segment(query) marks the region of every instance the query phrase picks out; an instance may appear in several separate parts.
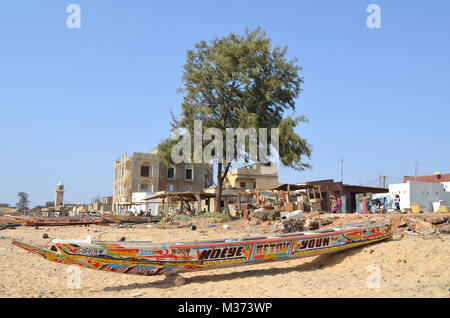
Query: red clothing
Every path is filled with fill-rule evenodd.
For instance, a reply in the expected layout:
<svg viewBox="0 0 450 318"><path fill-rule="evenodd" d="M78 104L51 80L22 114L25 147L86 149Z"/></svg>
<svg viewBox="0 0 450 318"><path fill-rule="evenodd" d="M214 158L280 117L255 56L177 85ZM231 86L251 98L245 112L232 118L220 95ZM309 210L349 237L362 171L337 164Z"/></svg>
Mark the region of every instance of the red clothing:
<svg viewBox="0 0 450 318"><path fill-rule="evenodd" d="M369 214L369 208L368 201L367 197L363 197L362 202L362 214Z"/></svg>

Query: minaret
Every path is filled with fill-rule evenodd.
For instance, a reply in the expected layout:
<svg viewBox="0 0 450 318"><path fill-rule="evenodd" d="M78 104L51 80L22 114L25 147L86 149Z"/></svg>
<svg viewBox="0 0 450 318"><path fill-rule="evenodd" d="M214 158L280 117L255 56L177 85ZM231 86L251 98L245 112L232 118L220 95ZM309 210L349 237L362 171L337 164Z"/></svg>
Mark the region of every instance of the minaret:
<svg viewBox="0 0 450 318"><path fill-rule="evenodd" d="M63 186L62 182L59 182L55 191L56 192L55 199L55 207L56 209L60 208L63 204L64 188L64 184Z"/></svg>

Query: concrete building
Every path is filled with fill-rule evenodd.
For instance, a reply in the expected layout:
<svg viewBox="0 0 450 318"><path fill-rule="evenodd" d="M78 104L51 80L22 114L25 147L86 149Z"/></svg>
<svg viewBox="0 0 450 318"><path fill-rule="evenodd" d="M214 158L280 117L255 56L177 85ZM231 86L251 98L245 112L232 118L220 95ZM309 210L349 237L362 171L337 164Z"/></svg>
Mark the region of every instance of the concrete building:
<svg viewBox="0 0 450 318"><path fill-rule="evenodd" d="M322 196L323 200L321 202L321 211L331 211L331 196L334 196L336 198L340 196L342 200L342 213L350 213L357 212L357 194L374 193L388 193L388 189L382 188L371 187L351 185L344 184L341 182L336 182L332 179L327 180L313 181L304 183L307 185L320 186Z"/></svg>
<svg viewBox="0 0 450 318"><path fill-rule="evenodd" d="M61 183L63 182L59 182L55 191L55 209L57 209L61 208L64 204L64 185Z"/></svg>
<svg viewBox="0 0 450 318"><path fill-rule="evenodd" d="M154 196L156 192L165 191L171 192L200 191L204 188L208 187L212 184L213 176L213 167L209 164L182 164L178 167L169 167L160 159L156 149L149 153L133 153L133 156L129 157L124 153L120 160L116 160L114 164L114 183L112 203L114 212L125 211L132 211L131 207L137 202L133 202L133 193L137 200L139 196L139 205L144 198Z"/></svg>
<svg viewBox="0 0 450 318"><path fill-rule="evenodd" d="M450 182L450 174L442 174L438 172L436 172L436 173L432 175L420 176L415 177L413 176L404 176L403 179L404 184L408 181L429 182L435 183Z"/></svg>
<svg viewBox="0 0 450 318"><path fill-rule="evenodd" d="M406 183L398 184L389 184L389 193L393 199L398 194L400 198L400 209L411 209L411 205L419 205L422 212L423 211L427 211L434 212L433 204L434 202L449 206L450 201L450 192L446 191L444 184L432 182L427 182L407 181Z"/></svg>
<svg viewBox="0 0 450 318"><path fill-rule="evenodd" d="M254 190L254 189L265 190L274 188L278 186L278 167L268 167L262 164L256 164L234 169L229 171L224 181L223 188L239 188L243 190L247 189Z"/></svg>

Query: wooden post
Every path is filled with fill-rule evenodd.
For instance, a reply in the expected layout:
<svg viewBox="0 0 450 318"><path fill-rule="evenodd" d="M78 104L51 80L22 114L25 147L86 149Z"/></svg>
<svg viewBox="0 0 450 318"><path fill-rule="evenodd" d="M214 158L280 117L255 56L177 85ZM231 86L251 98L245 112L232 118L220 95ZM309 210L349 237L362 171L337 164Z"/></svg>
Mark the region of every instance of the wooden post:
<svg viewBox="0 0 450 318"><path fill-rule="evenodd" d="M169 195L166 195L166 203L164 207L164 216L166 219L169 215Z"/></svg>
<svg viewBox="0 0 450 318"><path fill-rule="evenodd" d="M200 214L201 210L201 198L199 193L195 193L195 195L197 202L197 209L196 213L199 214Z"/></svg>
<svg viewBox="0 0 450 318"><path fill-rule="evenodd" d="M286 202L289 203L290 201L289 202L290 188L290 184L288 184L287 187L287 195Z"/></svg>
<svg viewBox="0 0 450 318"><path fill-rule="evenodd" d="M183 213L184 211L183 207L184 203L183 198L181 198L180 203L180 212Z"/></svg>

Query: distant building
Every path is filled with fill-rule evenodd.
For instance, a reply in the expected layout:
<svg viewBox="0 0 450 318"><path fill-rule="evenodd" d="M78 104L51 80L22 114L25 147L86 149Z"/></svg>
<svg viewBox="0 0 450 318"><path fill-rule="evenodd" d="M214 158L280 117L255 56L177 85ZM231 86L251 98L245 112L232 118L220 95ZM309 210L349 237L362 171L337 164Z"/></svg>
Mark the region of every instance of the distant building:
<svg viewBox="0 0 450 318"><path fill-rule="evenodd" d="M146 193L138 195L139 199L139 207L143 198L153 196L156 192L163 191L173 192L196 191L202 191L202 189L212 185L213 173L213 167L209 164L182 164L178 167L168 167L160 158L156 149L149 153L133 153L133 156L129 157L124 153L121 159L114 162L114 184L112 202L114 212L124 210L128 210L135 205L133 201L133 193Z"/></svg>
<svg viewBox="0 0 450 318"><path fill-rule="evenodd" d="M256 164L234 169L229 171L224 181L223 188L240 188L244 190L247 189L253 190L254 189L265 190L274 188L278 186L278 168L273 169L262 164Z"/></svg>
<svg viewBox="0 0 450 318"><path fill-rule="evenodd" d="M421 210L433 212L434 210L433 204L437 203L439 205L449 205L450 201L450 192L446 191L445 184L433 182L428 182L408 181L401 184L389 184L389 192L392 198L395 198L397 194L400 199L400 209L410 209L412 205L419 205Z"/></svg>
<svg viewBox="0 0 450 318"><path fill-rule="evenodd" d="M323 200L321 202L321 211L331 211L331 196L334 196L336 198L340 196L342 201L342 213L351 213L357 211L357 194L374 193L388 193L390 190L383 188L369 187L343 184L342 182L336 182L332 179L328 179L330 180L325 180L306 182L306 185L320 186L321 191Z"/></svg>
<svg viewBox="0 0 450 318"><path fill-rule="evenodd" d="M55 206L54 204L55 209L60 209L64 204L64 184L63 186L62 182L59 182L55 191Z"/></svg>
<svg viewBox="0 0 450 318"><path fill-rule="evenodd" d="M111 196L105 196L107 197L102 197L100 202L96 202L89 204L87 209L89 210L93 210L99 212L110 212L112 211L113 203L113 197Z"/></svg>
<svg viewBox="0 0 450 318"><path fill-rule="evenodd" d="M420 176L415 177L413 176L404 176L403 179L404 184L408 181L427 182L437 183L450 182L450 174L441 174L437 171L436 173L432 175Z"/></svg>

